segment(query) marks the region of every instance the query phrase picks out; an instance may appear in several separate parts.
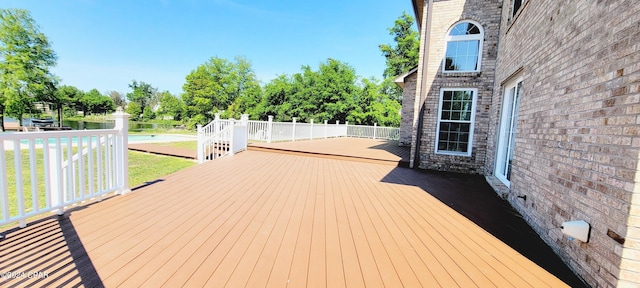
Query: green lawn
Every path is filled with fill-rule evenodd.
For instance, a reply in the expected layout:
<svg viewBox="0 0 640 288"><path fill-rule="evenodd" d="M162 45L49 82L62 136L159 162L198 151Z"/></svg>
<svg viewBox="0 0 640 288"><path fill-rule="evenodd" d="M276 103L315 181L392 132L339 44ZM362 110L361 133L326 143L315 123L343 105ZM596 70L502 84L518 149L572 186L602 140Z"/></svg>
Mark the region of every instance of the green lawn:
<svg viewBox="0 0 640 288"><path fill-rule="evenodd" d="M155 180L188 167L192 166L197 163L191 160L168 156L162 156L139 152L131 151L129 153L129 183L130 187L134 187L149 181ZM178 144L183 142L174 142Z"/></svg>

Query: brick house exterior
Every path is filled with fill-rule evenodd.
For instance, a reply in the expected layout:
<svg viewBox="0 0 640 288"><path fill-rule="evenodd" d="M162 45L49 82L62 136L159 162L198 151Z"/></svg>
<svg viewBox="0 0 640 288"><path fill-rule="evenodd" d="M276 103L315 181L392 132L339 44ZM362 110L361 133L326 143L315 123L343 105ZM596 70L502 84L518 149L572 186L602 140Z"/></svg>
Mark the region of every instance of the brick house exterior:
<svg viewBox="0 0 640 288"><path fill-rule="evenodd" d="M397 77L394 82L403 89L402 95L403 99L401 113L401 122L400 129L399 146L410 147L411 143L414 121L413 117L416 92L417 68L415 68Z"/></svg>
<svg viewBox="0 0 640 288"><path fill-rule="evenodd" d="M516 208L541 237L585 282L594 287L636 287L640 285L640 184L639 158L640 154L640 1L589 0L567 1L543 0L412 0L421 36L419 65L416 72L403 76L405 93L416 92L413 98L404 95L402 128L411 132L411 166L417 168L479 174L484 174L496 191ZM589 242L569 239L561 230L562 222L582 219L591 225Z"/></svg>

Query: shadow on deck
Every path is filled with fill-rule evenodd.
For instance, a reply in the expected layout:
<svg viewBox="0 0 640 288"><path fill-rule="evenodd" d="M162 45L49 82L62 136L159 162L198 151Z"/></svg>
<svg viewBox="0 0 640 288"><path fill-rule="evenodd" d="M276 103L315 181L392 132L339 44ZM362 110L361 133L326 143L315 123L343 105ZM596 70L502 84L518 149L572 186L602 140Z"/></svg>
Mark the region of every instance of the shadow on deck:
<svg viewBox="0 0 640 288"><path fill-rule="evenodd" d="M109 286L196 287L210 285L234 287L291 286L333 287L338 286L450 286L555 287L562 286L556 277L572 287L584 286L513 209L495 194L481 176L411 170L397 166L405 152L389 152L396 148L389 144L360 140L344 140L277 143L289 147L261 148L188 168L129 194L71 210L62 217L51 217L29 223L27 228L6 230L7 239L0 241L0 272L46 273L45 277L0 278L0 286L74 286L97 287ZM294 144L300 145L302 152L294 152ZM334 153L321 153L330 147ZM202 179L217 179L214 183Z"/></svg>

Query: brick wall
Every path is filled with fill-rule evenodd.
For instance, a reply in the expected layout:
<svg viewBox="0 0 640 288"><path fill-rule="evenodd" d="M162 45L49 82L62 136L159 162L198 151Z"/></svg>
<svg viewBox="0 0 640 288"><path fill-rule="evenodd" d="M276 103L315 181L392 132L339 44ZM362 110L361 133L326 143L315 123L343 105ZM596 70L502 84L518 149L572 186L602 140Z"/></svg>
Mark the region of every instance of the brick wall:
<svg viewBox="0 0 640 288"><path fill-rule="evenodd" d="M426 58L426 64L419 67L418 83L423 80L424 87L422 91L418 91L418 95L422 95L424 99L424 106L422 134L419 144L419 168L426 169L472 173L483 173L487 150L486 141L489 124L489 112L493 90L494 77L500 21L501 1L493 0L450 0L448 1L434 1L433 7L424 10L432 9L433 15L431 23L423 26L430 28L430 38L421 44L428 43L428 53L421 58L421 63ZM470 157L436 154L435 147L439 104L440 90L447 87L456 88L473 88L478 89L472 152ZM442 73L442 62L445 54L446 42L445 38L449 29L461 20L473 20L479 23L484 30L484 41L482 49L481 71L477 73Z"/></svg>
<svg viewBox="0 0 640 288"><path fill-rule="evenodd" d="M399 145L402 146L411 146L414 121L414 106L416 91L416 86L417 74L415 72L408 75L404 78L403 96L402 109Z"/></svg>
<svg viewBox="0 0 640 288"><path fill-rule="evenodd" d="M520 105L512 177L508 199L551 247L583 278L594 287L637 286L640 281L640 192L638 166L640 147L640 4L637 0L618 1L599 1L587 0L567 1L545 0L527 1L515 19L509 19L510 0L504 0L504 6L492 104L490 108L487 147L495 147L503 92L502 84L517 71L523 76L523 92ZM591 238L588 244L570 240L560 232L561 222L583 219L591 224ZM484 174L492 175L496 149L487 149ZM526 195L526 200L515 197Z"/></svg>

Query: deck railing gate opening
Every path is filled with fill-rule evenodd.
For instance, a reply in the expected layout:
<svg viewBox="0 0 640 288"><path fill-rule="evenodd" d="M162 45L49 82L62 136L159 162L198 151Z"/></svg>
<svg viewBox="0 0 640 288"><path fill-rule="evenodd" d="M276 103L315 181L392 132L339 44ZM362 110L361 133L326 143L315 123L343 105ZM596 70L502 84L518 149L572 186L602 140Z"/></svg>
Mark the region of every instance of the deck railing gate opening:
<svg viewBox="0 0 640 288"><path fill-rule="evenodd" d="M51 212L63 214L66 209L87 201L101 200L103 196L109 193L123 194L129 191L128 174L128 115L120 109L112 115L115 117L115 128L111 129L68 131L1 133L0 141L0 226L18 222L20 227L25 227L27 219Z"/></svg>

